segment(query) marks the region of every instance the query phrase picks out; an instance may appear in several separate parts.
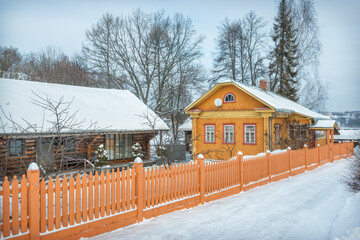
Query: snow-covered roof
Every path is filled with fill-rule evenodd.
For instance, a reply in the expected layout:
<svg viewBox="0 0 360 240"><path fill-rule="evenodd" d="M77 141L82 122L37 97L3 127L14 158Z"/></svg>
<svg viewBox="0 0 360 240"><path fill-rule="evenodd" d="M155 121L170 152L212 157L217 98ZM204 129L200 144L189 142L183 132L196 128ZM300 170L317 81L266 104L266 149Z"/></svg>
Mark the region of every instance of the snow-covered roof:
<svg viewBox="0 0 360 240"><path fill-rule="evenodd" d="M326 116L313 111L295 102L281 96L273 92L269 91L265 91L258 87L253 86L249 86L236 82L229 80L224 80L226 81L221 81L213 87L213 89L219 85L230 83L237 85L241 89L258 99L267 105L273 108L279 112L284 112L297 113L301 115L315 119L332 119L328 116ZM187 109L201 99L201 97L186 107Z"/></svg>
<svg viewBox="0 0 360 240"><path fill-rule="evenodd" d="M336 122L337 121L329 119L331 120L317 120L314 124L309 127L311 128L333 128L335 124L336 126Z"/></svg>
<svg viewBox="0 0 360 240"><path fill-rule="evenodd" d="M12 122L3 115L5 114L24 127L26 125L24 120L36 127L36 129L30 129L27 133L37 132L42 133L51 133L50 129L52 125L49 121L53 121L56 117L33 103L33 99L39 99L36 95L56 101L63 97L66 102L72 101L70 108L71 113L77 111L76 115L76 119L85 122L75 130L81 132L105 131L107 132L116 131L133 132L137 131L170 130L165 122L161 119L148 107L144 103L128 90L106 89L83 87L30 81L5 79L0 78L0 105L3 111L0 111L0 133L20 133L19 131L15 131ZM151 123L147 120L145 116L149 118ZM93 127L89 129L91 123Z"/></svg>
<svg viewBox="0 0 360 240"><path fill-rule="evenodd" d="M336 140L360 140L360 129L341 129L340 131L339 129L340 135L335 135L334 138Z"/></svg>
<svg viewBox="0 0 360 240"><path fill-rule="evenodd" d="M233 82L249 93L253 95L272 107L279 111L293 112L310 117L316 119L330 119L330 117L315 112L297 103L279 95L270 91L265 91L257 87L252 86L248 86L237 82Z"/></svg>
<svg viewBox="0 0 360 240"><path fill-rule="evenodd" d="M179 126L179 130L182 131L192 131L192 119L190 118L186 120L183 124Z"/></svg>

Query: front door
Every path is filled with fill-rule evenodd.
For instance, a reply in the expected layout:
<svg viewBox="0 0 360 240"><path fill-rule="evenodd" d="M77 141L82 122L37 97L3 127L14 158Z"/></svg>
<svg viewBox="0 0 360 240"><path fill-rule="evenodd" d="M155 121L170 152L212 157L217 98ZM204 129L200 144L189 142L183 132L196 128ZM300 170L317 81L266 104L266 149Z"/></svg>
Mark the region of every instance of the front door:
<svg viewBox="0 0 360 240"><path fill-rule="evenodd" d="M37 141L37 154L36 159L37 157L37 162L46 172L50 172L54 170L54 146L52 143L52 138L38 138Z"/></svg>

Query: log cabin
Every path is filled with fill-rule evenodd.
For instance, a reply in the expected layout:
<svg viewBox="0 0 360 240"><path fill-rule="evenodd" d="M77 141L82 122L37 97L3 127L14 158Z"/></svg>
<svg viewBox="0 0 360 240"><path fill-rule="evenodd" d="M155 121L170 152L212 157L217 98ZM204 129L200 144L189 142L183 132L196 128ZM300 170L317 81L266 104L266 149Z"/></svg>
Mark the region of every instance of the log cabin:
<svg viewBox="0 0 360 240"><path fill-rule="evenodd" d="M334 139L334 134L338 134L336 122L329 117L313 111L299 104L267 90L267 80L261 79L259 87L246 85L231 81L224 81L217 84L202 96L185 108L184 112L190 116L192 123L192 150L194 158L197 154L203 154L206 158L220 160L228 159L235 156L239 150L246 155L254 155L269 150L284 149L288 147L295 149L303 147L306 143L309 147L314 147L318 144L323 145L328 143Z"/></svg>
<svg viewBox="0 0 360 240"><path fill-rule="evenodd" d="M108 155L109 164L132 161L132 147L134 143L140 143L145 159L149 159L150 149L150 140L161 131L165 131L169 129L165 122L138 98L128 90L106 89L74 86L21 80L0 79L0 108L0 175L15 175L23 174L31 162L36 162L46 171L51 171L70 168L82 165L85 158L93 163L96 157L95 153L100 145L104 145Z"/></svg>

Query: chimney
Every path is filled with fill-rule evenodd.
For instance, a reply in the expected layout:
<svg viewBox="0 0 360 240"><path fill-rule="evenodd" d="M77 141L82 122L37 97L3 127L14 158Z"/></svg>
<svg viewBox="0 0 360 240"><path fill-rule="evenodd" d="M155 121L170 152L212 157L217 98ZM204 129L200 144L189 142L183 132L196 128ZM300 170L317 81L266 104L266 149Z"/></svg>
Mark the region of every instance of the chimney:
<svg viewBox="0 0 360 240"><path fill-rule="evenodd" d="M268 87L267 84L267 80L265 79L261 79L260 82L259 87L263 90L267 92Z"/></svg>

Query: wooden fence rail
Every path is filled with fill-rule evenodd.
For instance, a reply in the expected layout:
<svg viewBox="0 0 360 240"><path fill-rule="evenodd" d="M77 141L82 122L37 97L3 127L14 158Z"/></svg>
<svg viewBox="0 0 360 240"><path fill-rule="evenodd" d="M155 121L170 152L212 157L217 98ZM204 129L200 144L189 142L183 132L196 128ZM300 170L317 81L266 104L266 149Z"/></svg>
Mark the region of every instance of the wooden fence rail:
<svg viewBox="0 0 360 240"><path fill-rule="evenodd" d="M205 162L203 157L199 156L196 162L185 163L168 166L145 168L139 159L135 160L133 168L121 169L80 176L60 177L39 180L39 170L28 170L27 176L23 175L20 182L15 175L11 182L6 177L1 186L0 193L0 238L27 239L71 239L92 236L141 221L145 218L149 218L177 210L191 207L237 193L313 169L324 164L353 154L353 142L345 142L308 149L305 145L304 149L294 150L289 149L251 157L243 156L241 152L236 156L226 161Z"/></svg>

